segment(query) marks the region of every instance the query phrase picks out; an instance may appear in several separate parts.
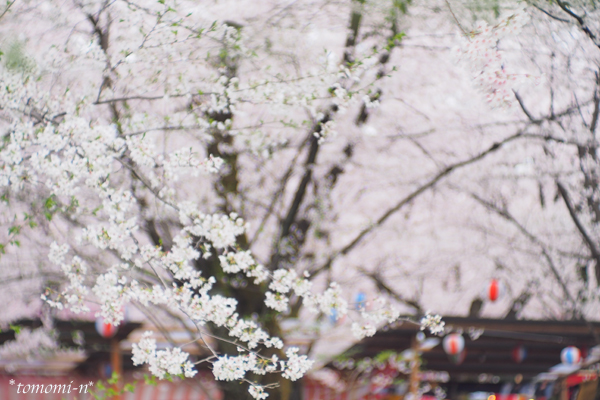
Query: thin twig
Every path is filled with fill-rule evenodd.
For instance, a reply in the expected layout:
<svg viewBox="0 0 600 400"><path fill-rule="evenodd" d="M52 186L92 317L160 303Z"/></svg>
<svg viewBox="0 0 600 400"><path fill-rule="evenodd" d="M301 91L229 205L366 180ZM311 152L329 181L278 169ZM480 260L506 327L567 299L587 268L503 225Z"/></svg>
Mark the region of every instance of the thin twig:
<svg viewBox="0 0 600 400"><path fill-rule="evenodd" d="M449 3L448 0L445 0L446 5L447 5L450 12L456 23L465 36L470 36L460 23L457 18L452 9L452 8Z"/></svg>
<svg viewBox="0 0 600 400"><path fill-rule="evenodd" d="M13 1L8 3L6 7L0 16L0 21L4 16L8 11L9 11L12 6L16 1L16 0Z"/></svg>
<svg viewBox="0 0 600 400"><path fill-rule="evenodd" d="M341 255L345 255L355 248L363 239L377 228L386 222L389 218L406 205L434 186L440 181L454 171L461 168L472 164L484 158L488 155L498 150L505 144L522 137L523 131L518 132L494 144L485 150L475 156L463 161L455 163L445 168L430 179L407 196L403 198L394 206L389 209L373 223L358 233L355 238L341 249L333 253L324 264L311 271L311 274L317 274L329 268L335 259Z"/></svg>

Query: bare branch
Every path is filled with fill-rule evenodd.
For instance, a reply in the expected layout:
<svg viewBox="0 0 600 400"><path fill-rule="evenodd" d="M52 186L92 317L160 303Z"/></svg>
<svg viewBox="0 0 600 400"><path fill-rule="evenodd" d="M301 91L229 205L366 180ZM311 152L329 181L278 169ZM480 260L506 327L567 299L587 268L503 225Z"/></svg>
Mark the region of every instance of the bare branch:
<svg viewBox="0 0 600 400"><path fill-rule="evenodd" d="M13 2L7 2L6 8L3 11L0 15L0 21L10 9L12 6L16 1L16 0L11 1Z"/></svg>
<svg viewBox="0 0 600 400"><path fill-rule="evenodd" d="M521 97L517 92L513 90L513 92L522 110L526 116L527 116L531 123L538 125L542 122L542 121L543 120L534 118L532 114L527 110Z"/></svg>
<svg viewBox="0 0 600 400"><path fill-rule="evenodd" d="M586 320L578 306L578 304L569 291L564 281L561 277L556 266L553 261L546 246L543 242L530 232L514 217L505 209L501 209L494 204L485 200L473 193L469 193L472 198L484 206L510 222L517 227L517 229L533 243L539 247L553 275L561 287L565 295L572 305L574 311L578 317L584 320L596 342L600 344L600 338L591 324ZM516 304L528 301L530 294L526 289L514 302L507 317L513 312Z"/></svg>
<svg viewBox="0 0 600 400"><path fill-rule="evenodd" d="M485 207L510 222L525 236L533 243L537 245L540 249L544 258L545 258L550 269L557 282L561 287L565 296L572 304L575 309L577 303L569 291L564 281L560 275L557 268L552 259L546 245L534 235L527 230L520 222L505 209L500 208L493 203L482 198L474 193L468 193L472 198Z"/></svg>
<svg viewBox="0 0 600 400"><path fill-rule="evenodd" d="M369 272L361 268L359 271L366 276L373 280L379 290L388 294L399 302L404 304L414 309L419 315L424 313L422 309L418 302L405 298L399 294L385 283L383 278L379 274L378 272Z"/></svg>
<svg viewBox="0 0 600 400"><path fill-rule="evenodd" d="M585 22L585 18L578 15L570 9L570 5L565 2L560 0L556 0L557 5L567 14L576 21L585 34L591 39L595 46L600 48L600 44L598 41L596 36L591 30Z"/></svg>
<svg viewBox="0 0 600 400"><path fill-rule="evenodd" d="M600 96L599 92L600 86L600 77L597 70L595 73L596 79L596 87L594 91L594 109L590 126L590 131L594 136L597 125L600 112Z"/></svg>
<svg viewBox="0 0 600 400"><path fill-rule="evenodd" d="M558 190L566 205L568 209L570 215L577 228L582 236L595 262L595 269L596 279L599 286L600 284L600 253L594 241L590 236L583 225L578 216L571 202L568 192L564 186L557 180L556 182Z"/></svg>
<svg viewBox="0 0 600 400"><path fill-rule="evenodd" d="M452 164L436 174L436 175L401 200L394 206L389 209L373 223L358 233L354 239L341 249L331 255L325 263L312 271L313 275L329 268L335 259L341 255L345 255L355 248L364 238L386 222L389 218L406 205L434 186L440 181L454 171L463 167L473 164L498 150L505 144L522 137L522 130L498 142L497 142L482 152L466 160Z"/></svg>
<svg viewBox="0 0 600 400"><path fill-rule="evenodd" d="M138 100L148 100L148 101L164 99L167 96L134 96L115 98L103 100L98 100L93 103L95 105L110 104L123 101ZM179 97L188 96L187 94L185 95L173 95L168 97Z"/></svg>
<svg viewBox="0 0 600 400"><path fill-rule="evenodd" d="M577 142L569 140L554 136L550 134L537 134L525 133L521 136L524 138L528 138L542 140L548 142L553 142L570 145L576 146L580 146L581 144Z"/></svg>
<svg viewBox="0 0 600 400"><path fill-rule="evenodd" d="M262 232L266 223L268 219L272 214L276 203L281 197L296 165L298 159L305 145L308 141L305 140L301 146L299 146L298 150L291 161L288 168L280 180L279 188L276 190L266 211L254 235L249 242L249 246L256 241Z"/></svg>
<svg viewBox="0 0 600 400"><path fill-rule="evenodd" d="M533 3L532 4L533 6L540 11L548 16L553 19L564 23L568 23L569 21L569 20L558 17L554 15L543 9L537 5Z"/></svg>
<svg viewBox="0 0 600 400"><path fill-rule="evenodd" d="M469 35L463 27L458 20L451 7L448 1L449 0L445 0L445 2L451 14L457 25L463 33L465 36L469 36Z"/></svg>

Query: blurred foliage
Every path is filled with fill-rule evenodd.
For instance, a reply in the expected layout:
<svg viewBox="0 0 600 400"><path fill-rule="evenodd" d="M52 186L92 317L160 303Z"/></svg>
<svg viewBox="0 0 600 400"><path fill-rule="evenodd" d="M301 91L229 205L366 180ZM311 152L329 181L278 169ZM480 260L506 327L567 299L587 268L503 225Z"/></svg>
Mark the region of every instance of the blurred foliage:
<svg viewBox="0 0 600 400"><path fill-rule="evenodd" d="M0 53L2 56L2 60L7 69L15 71L19 71L25 73L33 71L35 65L32 59L27 56L24 50L24 43L18 41L14 41L7 46L6 50L2 50Z"/></svg>

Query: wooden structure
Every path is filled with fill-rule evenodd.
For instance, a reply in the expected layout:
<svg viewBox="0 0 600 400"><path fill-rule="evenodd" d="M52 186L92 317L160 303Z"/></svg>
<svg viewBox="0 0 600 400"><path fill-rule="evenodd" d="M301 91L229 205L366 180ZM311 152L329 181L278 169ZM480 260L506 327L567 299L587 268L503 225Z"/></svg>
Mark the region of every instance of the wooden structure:
<svg viewBox="0 0 600 400"><path fill-rule="evenodd" d="M66 360L60 360L50 359L45 362L35 363L28 361L19 362L14 360L0 360L0 371L8 365L15 369L14 373L42 373L46 375L58 375L73 371L85 375L98 375L105 379L108 371L104 366L118 365L126 369L133 369L133 364L130 357L123 357L118 348L118 343L126 339L132 332L140 327L140 323L124 323L120 325L113 339L105 339L97 332L94 322L71 320L54 320L54 330L58 336L58 343L63 347L82 349L86 355L82 358L73 358ZM41 327L42 323L38 320L21 320L12 324L20 327L34 329ZM14 330L6 330L0 333L0 344L15 338Z"/></svg>
<svg viewBox="0 0 600 400"><path fill-rule="evenodd" d="M450 393L483 391L498 392L503 383L526 382L560 364L560 353L566 346L577 346L585 355L588 350L599 344L600 330L600 322L567 321L501 320L476 318L443 317L447 327L462 333L465 340L466 357L458 364L452 361L444 351L441 344L422 354L422 371L446 371L449 375L449 381L445 385ZM384 351L391 350L400 353L413 345L417 334L420 330L418 326L406 322L385 331L379 331L375 336L365 339L347 351L354 358L373 357ZM513 351L518 346L524 346L528 354L520 364L513 357Z"/></svg>

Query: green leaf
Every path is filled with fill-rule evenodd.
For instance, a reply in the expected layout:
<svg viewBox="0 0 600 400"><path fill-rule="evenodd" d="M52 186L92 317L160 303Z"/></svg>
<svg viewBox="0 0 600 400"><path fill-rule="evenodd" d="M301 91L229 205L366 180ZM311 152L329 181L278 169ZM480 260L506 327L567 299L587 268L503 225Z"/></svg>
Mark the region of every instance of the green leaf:
<svg viewBox="0 0 600 400"><path fill-rule="evenodd" d="M20 334L22 327L17 325L10 324L9 327L9 328L15 332L15 334Z"/></svg>
<svg viewBox="0 0 600 400"><path fill-rule="evenodd" d="M113 372L111 378L107 380L108 383L112 385L114 385L118 383L119 379L119 375L115 372Z"/></svg>
<svg viewBox="0 0 600 400"><path fill-rule="evenodd" d="M57 204L54 198L54 195L51 195L51 196L47 198L45 202L44 207L49 210L56 206Z"/></svg>
<svg viewBox="0 0 600 400"><path fill-rule="evenodd" d="M146 384L150 385L155 386L157 385L156 378L155 376L150 376L147 374L144 375L144 380Z"/></svg>
<svg viewBox="0 0 600 400"><path fill-rule="evenodd" d="M374 360L381 363L385 362L391 358L395 356L396 356L396 352L395 352L391 350L387 350L377 354L374 358Z"/></svg>

